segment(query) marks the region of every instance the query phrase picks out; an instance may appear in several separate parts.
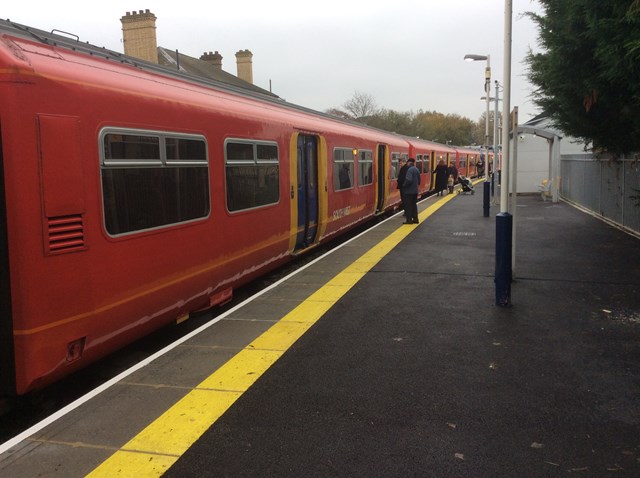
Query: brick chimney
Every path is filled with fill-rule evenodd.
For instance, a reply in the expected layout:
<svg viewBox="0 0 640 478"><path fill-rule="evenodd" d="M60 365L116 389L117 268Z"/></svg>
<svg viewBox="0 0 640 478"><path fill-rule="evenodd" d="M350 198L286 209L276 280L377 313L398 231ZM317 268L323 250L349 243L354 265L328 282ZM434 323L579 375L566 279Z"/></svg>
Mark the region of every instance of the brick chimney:
<svg viewBox="0 0 640 478"><path fill-rule="evenodd" d="M215 53L209 52L204 52L200 59L207 62L212 64L214 68L219 69L217 70L222 70L222 61L223 57L219 53L217 50Z"/></svg>
<svg viewBox="0 0 640 478"><path fill-rule="evenodd" d="M147 9L145 11L141 10L138 12L127 12L121 19L123 33L124 53L129 56L131 56L154 63L158 63L158 59L156 33L156 16Z"/></svg>
<svg viewBox="0 0 640 478"><path fill-rule="evenodd" d="M236 53L237 67L237 77L249 83L253 84L252 61L252 53L248 50L241 50Z"/></svg>

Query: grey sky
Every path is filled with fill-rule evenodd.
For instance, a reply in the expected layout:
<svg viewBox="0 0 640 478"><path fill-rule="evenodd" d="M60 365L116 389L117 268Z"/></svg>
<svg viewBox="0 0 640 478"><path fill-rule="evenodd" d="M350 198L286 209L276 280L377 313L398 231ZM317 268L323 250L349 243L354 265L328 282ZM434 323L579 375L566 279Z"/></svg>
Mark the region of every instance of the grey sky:
<svg viewBox="0 0 640 478"><path fill-rule="evenodd" d="M48 31L57 29L78 35L82 41L122 52L120 19L126 12L148 9L156 15L158 45L198 58L205 51L219 51L223 58L223 70L236 74L235 52L244 49L252 50L254 83L268 90L270 80L273 92L291 102L318 110L339 107L357 91L371 95L380 107L401 111L433 110L446 114L457 114L477 120L486 108L480 98L483 94L485 62L464 62L463 58L466 53L491 55L492 80L503 80L503 54L504 0L392 0L299 2L291 0L245 0L241 2L218 2L150 0L112 0L94 3L71 0L49 1L38 0L5 3L0 10L0 17ZM538 50L537 31L532 21L520 14L526 11L541 11L536 0L513 0L512 87L511 106L519 106L521 123L538 114L530 98L532 87L526 80L523 59L528 49Z"/></svg>

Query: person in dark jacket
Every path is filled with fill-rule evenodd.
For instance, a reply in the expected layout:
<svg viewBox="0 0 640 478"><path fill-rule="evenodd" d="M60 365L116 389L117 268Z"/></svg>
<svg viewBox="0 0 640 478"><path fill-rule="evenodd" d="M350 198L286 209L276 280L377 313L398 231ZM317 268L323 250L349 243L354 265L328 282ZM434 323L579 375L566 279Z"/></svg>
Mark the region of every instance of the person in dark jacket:
<svg viewBox="0 0 640 478"><path fill-rule="evenodd" d="M456 166L454 162L451 162L448 169L448 191L449 193L453 193L455 184L457 184L458 176L458 171Z"/></svg>
<svg viewBox="0 0 640 478"><path fill-rule="evenodd" d="M339 173L339 183L340 189L346 189L351 187L350 170L348 165L346 164L345 164L340 168Z"/></svg>
<svg viewBox="0 0 640 478"><path fill-rule="evenodd" d="M419 224L418 216L417 201L420 179L420 172L415 166L415 158L409 158L407 163L408 167L406 171L406 175L403 183L401 191L405 199L405 214L406 220L403 224Z"/></svg>
<svg viewBox="0 0 640 478"><path fill-rule="evenodd" d="M459 173L455 164L455 163L452 162L449 167L448 174L448 175L452 175L454 180L454 184L457 184L458 180Z"/></svg>
<svg viewBox="0 0 640 478"><path fill-rule="evenodd" d="M445 160L440 160L438 164L433 172L435 175L435 191L438 196L442 196L447 188L448 174L448 169L444 161Z"/></svg>
<svg viewBox="0 0 640 478"><path fill-rule="evenodd" d="M406 218L406 201L404 195L402 191L402 187L406 177L406 173L409 166L404 158L400 158L399 163L401 165L400 169L398 173L397 182L398 189L400 190L401 206L404 211L404 215Z"/></svg>

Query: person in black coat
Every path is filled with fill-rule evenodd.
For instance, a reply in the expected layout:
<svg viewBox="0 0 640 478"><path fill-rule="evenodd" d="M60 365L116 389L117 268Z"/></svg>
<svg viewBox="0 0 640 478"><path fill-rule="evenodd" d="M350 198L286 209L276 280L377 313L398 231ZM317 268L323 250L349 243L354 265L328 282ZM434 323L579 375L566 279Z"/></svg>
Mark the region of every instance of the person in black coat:
<svg viewBox="0 0 640 478"><path fill-rule="evenodd" d="M454 180L454 184L457 184L458 180L458 176L459 174L456 166L455 163L452 162L449 167L448 174L448 175L452 175Z"/></svg>
<svg viewBox="0 0 640 478"><path fill-rule="evenodd" d="M398 173L397 182L397 186L400 191L401 205L404 211L405 218L406 216L406 199L403 194L402 189L403 191L403 185L406 177L406 173L409 166L404 158L400 158L399 162L400 162L401 166Z"/></svg>
<svg viewBox="0 0 640 478"><path fill-rule="evenodd" d="M418 193L420 182L420 172L415 166L415 158L409 158L407 162L407 168L401 191L402 191L405 210L405 216L406 220L403 224L419 224L417 202Z"/></svg>
<svg viewBox="0 0 640 478"><path fill-rule="evenodd" d="M437 195L441 196L447 188L448 174L448 169L444 161L445 160L440 160L438 164L433 172L435 175L435 191Z"/></svg>

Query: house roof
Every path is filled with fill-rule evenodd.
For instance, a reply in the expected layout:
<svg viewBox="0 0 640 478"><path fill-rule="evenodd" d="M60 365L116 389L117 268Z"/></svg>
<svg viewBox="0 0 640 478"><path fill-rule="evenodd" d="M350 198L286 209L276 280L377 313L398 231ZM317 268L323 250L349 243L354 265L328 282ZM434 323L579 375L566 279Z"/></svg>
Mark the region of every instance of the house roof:
<svg viewBox="0 0 640 478"><path fill-rule="evenodd" d="M272 100L282 101L278 96L268 91L256 86L220 69L215 68L211 63L191 57L163 48L158 48L159 64L152 63L111 50L93 45L88 42L81 42L77 36L55 30L49 32L6 20L0 19L0 34L10 34L36 41L52 46L56 46L129 65L161 74L180 77L187 80L207 84L211 86ZM177 68L179 58L180 68Z"/></svg>
<svg viewBox="0 0 640 478"><path fill-rule="evenodd" d="M236 76L216 67L210 62L186 55L176 50L172 50L162 47L158 47L158 63L165 67L187 73L248 90L277 98L278 96L268 91L241 79Z"/></svg>
<svg viewBox="0 0 640 478"><path fill-rule="evenodd" d="M525 123L525 125L534 126L544 122L549 119L549 115L544 112L532 118Z"/></svg>

